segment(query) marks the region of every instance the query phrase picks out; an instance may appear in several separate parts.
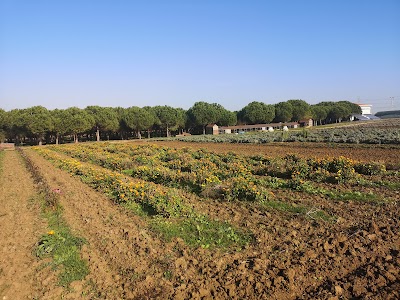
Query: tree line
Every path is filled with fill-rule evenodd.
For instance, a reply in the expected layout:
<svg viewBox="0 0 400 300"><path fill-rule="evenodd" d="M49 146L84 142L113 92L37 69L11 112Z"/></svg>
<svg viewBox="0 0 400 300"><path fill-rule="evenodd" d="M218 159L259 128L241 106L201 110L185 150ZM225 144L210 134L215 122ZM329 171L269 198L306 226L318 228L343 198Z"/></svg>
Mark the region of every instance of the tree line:
<svg viewBox="0 0 400 300"><path fill-rule="evenodd" d="M0 109L0 140L17 143L29 143L34 144L66 142L70 141L89 140L141 138L144 133L147 137L164 136L168 137L174 134L188 132L194 134L205 133L206 125L215 123L220 126L267 123L294 122L309 118L313 119L316 125L338 122L349 118L353 114L361 114L361 107L348 101L330 102L321 102L315 105L310 105L303 100L290 100L274 104L268 104L256 101L251 102L239 111L230 111L217 103L197 102L188 110L166 106L141 107L133 106L128 108L114 107L89 106L83 109L75 107L64 109L49 110L42 106L36 106L24 109L15 109L8 111Z"/></svg>

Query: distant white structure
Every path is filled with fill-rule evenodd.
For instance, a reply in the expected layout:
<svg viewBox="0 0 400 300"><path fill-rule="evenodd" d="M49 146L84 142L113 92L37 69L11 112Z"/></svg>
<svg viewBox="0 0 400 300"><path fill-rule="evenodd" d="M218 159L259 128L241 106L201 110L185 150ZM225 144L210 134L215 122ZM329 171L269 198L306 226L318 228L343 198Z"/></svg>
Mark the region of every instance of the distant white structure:
<svg viewBox="0 0 400 300"><path fill-rule="evenodd" d="M362 112L361 115L355 114L350 117L351 122L352 121L357 120L365 121L370 120L375 120L379 119L379 118L371 114L372 106L373 105L365 104L360 104L358 103L356 104L360 106Z"/></svg>
<svg viewBox="0 0 400 300"><path fill-rule="evenodd" d="M371 115L371 113L372 105L366 104L358 104L360 107L362 111L362 115Z"/></svg>

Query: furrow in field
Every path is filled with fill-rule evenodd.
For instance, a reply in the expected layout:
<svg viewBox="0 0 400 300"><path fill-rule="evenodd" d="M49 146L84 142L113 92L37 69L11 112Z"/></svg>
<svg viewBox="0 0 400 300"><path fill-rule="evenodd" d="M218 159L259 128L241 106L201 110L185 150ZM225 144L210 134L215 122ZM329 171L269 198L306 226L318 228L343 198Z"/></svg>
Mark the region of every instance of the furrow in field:
<svg viewBox="0 0 400 300"><path fill-rule="evenodd" d="M63 293L63 288L55 286L57 280L55 276L46 269L41 268L41 264L34 255L35 245L41 235L46 232L47 226L45 222L40 218L40 208L36 200L36 193L34 183L23 163L21 158L16 151L3 151L0 185L0 289L0 298L5 300L12 299L32 299L45 296L48 299L59 299Z"/></svg>
<svg viewBox="0 0 400 300"><path fill-rule="evenodd" d="M147 225L138 216L128 215L119 208L111 203L106 197L73 178L66 173L55 168L47 161L40 157L36 153L29 151L29 155L36 165L40 167L41 172L53 188L61 190L60 201L64 209L64 216L71 228L85 238L89 242L83 254L89 260L90 274L88 280L94 282L103 299L122 298L130 299L148 293L155 295L168 292L171 288L169 283L162 277L164 266L162 260L166 257L174 256L173 250L167 248L158 240L151 237L147 230Z"/></svg>

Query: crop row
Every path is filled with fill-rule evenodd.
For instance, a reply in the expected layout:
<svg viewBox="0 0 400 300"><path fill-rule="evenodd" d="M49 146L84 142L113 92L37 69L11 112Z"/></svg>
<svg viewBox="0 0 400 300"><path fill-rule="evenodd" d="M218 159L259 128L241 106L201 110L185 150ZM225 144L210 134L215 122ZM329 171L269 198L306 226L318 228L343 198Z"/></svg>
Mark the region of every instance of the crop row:
<svg viewBox="0 0 400 300"><path fill-rule="evenodd" d="M312 130L307 129L285 132L281 131L271 132L254 132L243 134L228 134L214 135L188 136L176 138L180 141L191 142L204 142L227 143L259 143L282 142L326 142L339 143L362 144L400 144L400 132L398 128L372 128L353 127L349 128L312 129Z"/></svg>
<svg viewBox="0 0 400 300"><path fill-rule="evenodd" d="M252 237L249 234L233 227L229 223L211 219L207 216L197 212L190 206L188 197L181 191L131 177L127 177L119 172L95 166L91 164L84 163L74 158L66 157L48 149L37 147L35 150L45 158L49 160L58 167L78 177L85 183L97 190L106 194L117 203L142 214L154 217L151 221L152 227L165 236L171 237L171 231L176 236L183 238L189 245L210 247L211 246L222 247L236 245L241 246L248 243ZM138 208L135 204L139 205L139 210Z"/></svg>
<svg viewBox="0 0 400 300"><path fill-rule="evenodd" d="M385 172L385 166L377 163L359 163L343 157L328 159L303 159L293 155L287 155L282 158L269 158L262 156L245 157L231 153L221 154L210 152L205 150L177 149L154 145L115 144L105 143L101 144L68 145L51 148L82 160L88 161L113 170L118 170L137 178L170 187L182 188L198 195L219 199L247 201L273 201L274 195L270 189L285 188L315 194L321 194L329 197L338 198L335 192L328 191L314 186L313 182L326 182L338 184L345 183L357 183L363 180L361 174L379 174Z"/></svg>
<svg viewBox="0 0 400 300"><path fill-rule="evenodd" d="M229 180L217 183L205 180L200 186L201 190L199 196L216 199L256 201L266 208L285 212L305 214L310 211L310 207L289 202L285 202L278 198L271 190L282 187L291 188L316 194L317 190L308 183L295 180L286 181L282 179L268 176L261 177L251 174L250 170L245 170L243 166L234 165L241 169L242 174L235 177L235 171L231 172ZM161 161L168 162L172 161L170 154L167 154L170 149L174 156L180 154L183 150L179 150L156 146L140 147L135 146L131 147L123 144L105 144L101 145L97 144L86 144L82 145L51 147L51 149L61 151L65 154L79 158L79 160L88 161L110 169L121 167L121 164L126 165L127 161L127 156L134 157L143 163L145 161L149 164L155 164L156 157L161 158L157 165L153 167L156 177L149 178L149 174L139 177L139 173L135 171L135 176L149 181L155 181L166 187L179 187L184 190L189 189L188 185L184 185L182 182L174 181L173 174L179 174L186 173L179 170L165 169L168 174L170 180L166 180L167 174L160 172ZM200 160L206 164L210 164L210 160L214 154L201 151L196 153L188 149L184 149L184 153L193 153L197 160L200 156L209 155L209 159ZM314 217L326 219L330 218L322 210ZM132 169L121 170L132 175ZM198 178L194 172L189 172L194 178ZM202 201L194 196L193 201ZM145 165L146 169L152 170L151 167ZM319 193L326 193L322 188ZM204 169L204 166L200 166L199 169ZM237 155L231 154L231 158ZM144 166L137 166L138 169ZM153 151L158 151L157 154Z"/></svg>
<svg viewBox="0 0 400 300"><path fill-rule="evenodd" d="M75 175L81 176L84 182L96 189L101 190L111 196L117 203L125 203L129 201L134 201L152 209L157 213L167 217L181 215L190 213L190 209L185 206L183 197L172 189L167 189L155 184L133 178L129 178L118 172L106 169L97 168L88 164L84 164L78 159L61 157L55 152L44 149L36 149L42 156L55 162L57 166Z"/></svg>
<svg viewBox="0 0 400 300"><path fill-rule="evenodd" d="M184 187L188 190L197 194L200 194L211 187L217 191L218 196L227 199L256 200L268 198L269 190L262 187L257 187L249 170L245 169L244 166L237 161L230 163L224 163L221 159L217 165L215 157L212 160L211 154L199 152L195 153L188 151L181 151L164 147L152 146L141 146L134 148L126 148L122 145L107 145L110 147L104 147L93 145L88 146L84 145L77 147L70 146L66 147L51 147L56 150L85 161L89 161L113 170L119 170L138 178L171 187Z"/></svg>

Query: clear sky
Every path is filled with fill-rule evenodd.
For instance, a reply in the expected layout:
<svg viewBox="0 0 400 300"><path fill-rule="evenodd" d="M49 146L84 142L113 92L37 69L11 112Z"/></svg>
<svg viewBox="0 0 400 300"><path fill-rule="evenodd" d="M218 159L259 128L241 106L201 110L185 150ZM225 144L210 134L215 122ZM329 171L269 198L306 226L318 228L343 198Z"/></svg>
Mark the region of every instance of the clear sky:
<svg viewBox="0 0 400 300"><path fill-rule="evenodd" d="M239 110L253 100L271 104L292 99L302 99L312 104L324 101L348 100L373 105L373 112L390 109L393 97L393 109L400 109L400 0L264 0L260 1L242 0L166 0L160 1L108 0L0 0L0 107L6 110L42 105L50 109L77 106L83 108L88 105L123 106L168 105L188 109L197 101L216 102L231 110Z"/></svg>

